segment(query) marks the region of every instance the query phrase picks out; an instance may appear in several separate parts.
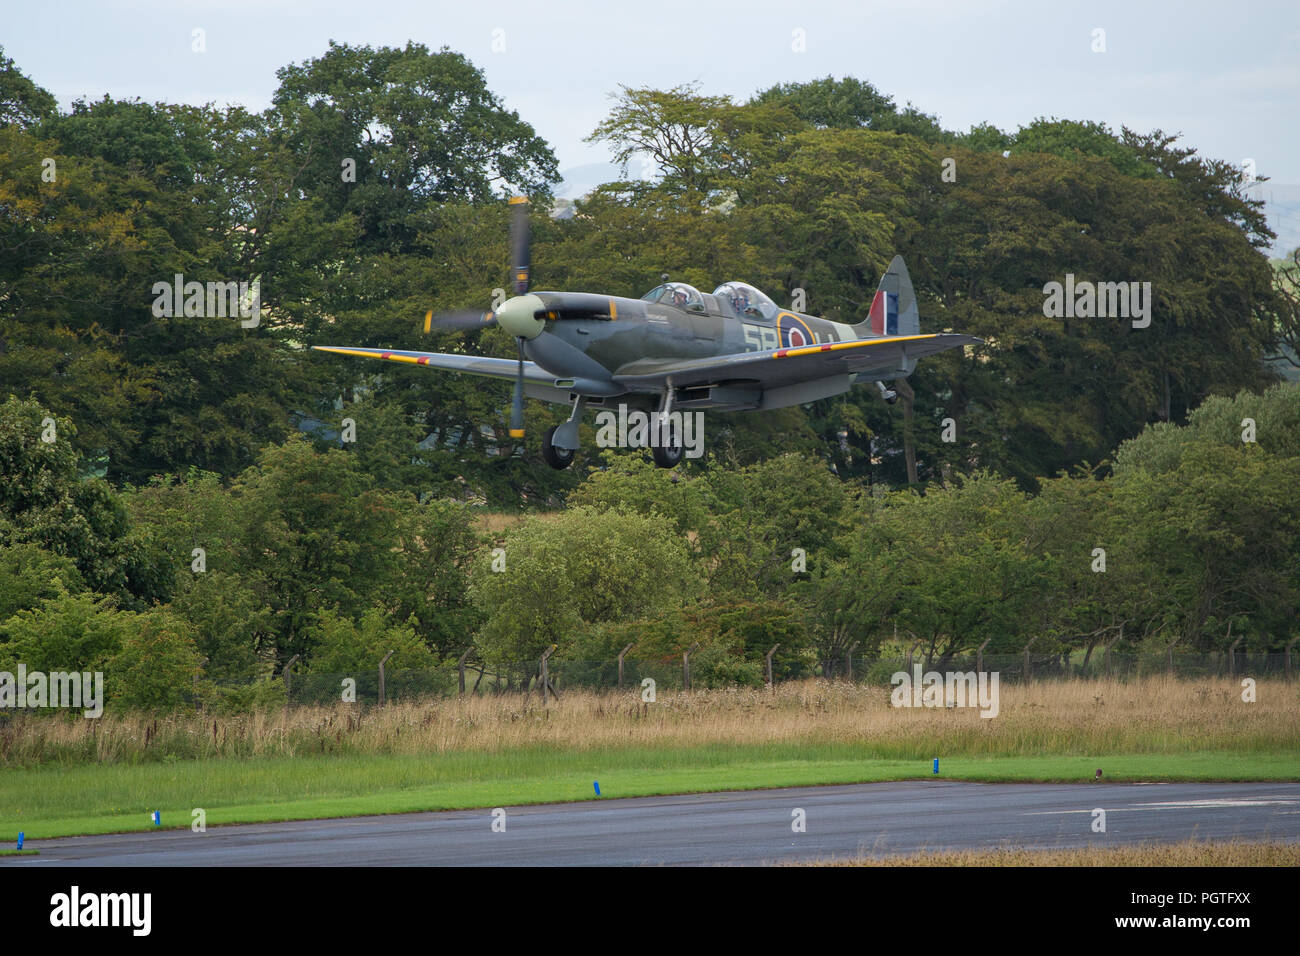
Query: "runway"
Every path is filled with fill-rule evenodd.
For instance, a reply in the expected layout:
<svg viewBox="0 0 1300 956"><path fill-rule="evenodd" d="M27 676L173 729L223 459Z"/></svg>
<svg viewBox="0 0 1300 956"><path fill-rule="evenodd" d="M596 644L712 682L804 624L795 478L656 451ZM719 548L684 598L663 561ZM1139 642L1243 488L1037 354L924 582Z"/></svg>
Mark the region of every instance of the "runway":
<svg viewBox="0 0 1300 956"><path fill-rule="evenodd" d="M28 841L40 856L0 858L0 868L70 866L256 866L533 865L588 866L758 864L940 849L1104 846L1148 841L1175 842L1190 838L1300 840L1300 784L990 784L920 781L622 799L504 808L504 818L488 809L217 827L200 834L186 830ZM1105 811L1106 832L1093 832L1097 808Z"/></svg>

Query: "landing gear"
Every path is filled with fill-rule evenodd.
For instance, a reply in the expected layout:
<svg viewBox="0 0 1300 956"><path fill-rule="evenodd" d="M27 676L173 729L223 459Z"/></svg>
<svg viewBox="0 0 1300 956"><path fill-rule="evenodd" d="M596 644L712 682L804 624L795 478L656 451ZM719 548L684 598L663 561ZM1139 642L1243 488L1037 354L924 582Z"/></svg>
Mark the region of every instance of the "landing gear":
<svg viewBox="0 0 1300 956"><path fill-rule="evenodd" d="M570 417L562 425L550 427L543 437L542 450L544 460L554 469L563 470L572 464L578 445L578 428L585 410L586 398L581 395L575 398Z"/></svg>
<svg viewBox="0 0 1300 956"><path fill-rule="evenodd" d="M669 378L660 411L653 421L653 439L651 443L652 457L657 467L670 469L679 464L684 455L684 446L682 440L680 418L675 421L671 418L670 413L675 390Z"/></svg>
<svg viewBox="0 0 1300 956"><path fill-rule="evenodd" d="M652 457L657 467L664 468L672 468L679 464L684 455L684 449L678 427L674 426L671 420L665 420L659 430L659 442L652 445Z"/></svg>
<svg viewBox="0 0 1300 956"><path fill-rule="evenodd" d="M545 433L542 444L542 454L544 459L549 466L557 470L567 469L574 461L575 451L571 449L562 449L553 444L553 438L555 433L560 426L552 426Z"/></svg>
<svg viewBox="0 0 1300 956"><path fill-rule="evenodd" d="M882 381L877 381L876 384L881 394L882 399L888 404L892 405L896 403L898 396L896 391L887 387Z"/></svg>

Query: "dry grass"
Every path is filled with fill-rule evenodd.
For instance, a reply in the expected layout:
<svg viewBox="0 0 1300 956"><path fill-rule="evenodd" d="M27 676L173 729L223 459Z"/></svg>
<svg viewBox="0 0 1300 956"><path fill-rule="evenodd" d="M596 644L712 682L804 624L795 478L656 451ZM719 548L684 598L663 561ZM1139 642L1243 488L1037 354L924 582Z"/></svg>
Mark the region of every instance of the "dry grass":
<svg viewBox="0 0 1300 956"><path fill-rule="evenodd" d="M781 744L851 745L880 758L924 758L933 753L960 753L970 757L1094 753L1186 753L1192 751L1289 751L1300 745L1300 685L1260 680L1257 703L1242 703L1239 685L1228 679L1185 680L1155 677L1136 681L1084 681L1002 685L1000 716L985 720L976 709L893 709L886 688L813 680L778 685L775 690L737 689L660 693L657 703L642 704L638 689L619 693L569 692L545 708L536 696L477 697L395 704L381 710L342 704L275 709L236 716L107 714L96 721L69 715L16 715L0 735L0 766L33 766L46 763L118 762L345 753L431 754L532 749L572 752L599 749Z"/></svg>
<svg viewBox="0 0 1300 956"><path fill-rule="evenodd" d="M917 854L859 858L789 865L869 867L1133 867L1300 867L1300 843L1190 840L1175 844L1141 844L1129 846L1039 850L1015 848L923 852Z"/></svg>

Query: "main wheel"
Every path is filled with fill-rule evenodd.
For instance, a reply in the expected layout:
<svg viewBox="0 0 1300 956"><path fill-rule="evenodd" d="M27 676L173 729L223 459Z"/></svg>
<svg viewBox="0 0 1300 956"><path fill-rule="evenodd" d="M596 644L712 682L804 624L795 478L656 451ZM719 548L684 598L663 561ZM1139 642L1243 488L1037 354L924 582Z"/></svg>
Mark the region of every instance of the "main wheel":
<svg viewBox="0 0 1300 956"><path fill-rule="evenodd" d="M673 468L682 460L684 453L684 447L680 440L681 437L670 421L662 426L658 442L652 442L651 450L653 459L657 467L664 468Z"/></svg>
<svg viewBox="0 0 1300 956"><path fill-rule="evenodd" d="M550 467L559 470L563 470L572 464L575 454L574 450L557 448L552 442L553 436L559 426L552 426L546 432L543 439L542 448L543 458Z"/></svg>

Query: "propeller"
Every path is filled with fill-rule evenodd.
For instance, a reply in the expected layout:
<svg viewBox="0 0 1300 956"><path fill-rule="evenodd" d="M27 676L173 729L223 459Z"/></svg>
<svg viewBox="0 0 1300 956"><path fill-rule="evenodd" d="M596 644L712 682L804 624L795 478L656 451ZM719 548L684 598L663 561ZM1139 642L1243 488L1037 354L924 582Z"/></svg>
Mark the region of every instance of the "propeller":
<svg viewBox="0 0 1300 956"><path fill-rule="evenodd" d="M523 196L516 196L509 200L513 210L511 225L511 248L515 295L526 295L529 289L530 273L530 234L527 208L528 200Z"/></svg>
<svg viewBox="0 0 1300 956"><path fill-rule="evenodd" d="M509 201L512 208L511 231L511 254L515 296L527 296L530 280L530 235L527 204L525 196L514 196ZM523 419L524 359L524 336L516 335L518 361L516 378L513 392L509 431L510 437L522 439L525 433Z"/></svg>
<svg viewBox="0 0 1300 956"><path fill-rule="evenodd" d="M499 325L516 338L518 362L511 409L509 433L512 438L524 437L523 412L523 393L525 365L524 342L539 335L545 323L536 316L546 307L540 298L528 294L530 282L530 235L527 197L515 196L508 201L512 209L510 228L511 268L513 296L493 311L455 310L436 313L430 309L424 316L424 331L428 333L435 329L461 331Z"/></svg>
<svg viewBox="0 0 1300 956"><path fill-rule="evenodd" d="M510 233L513 290L516 296L527 294L530 282L530 233L527 209L528 201L526 197L516 196L508 200L512 210ZM427 311L424 318L424 332L428 333L434 330L463 331L495 325L498 317L493 311L463 309L439 312Z"/></svg>
<svg viewBox="0 0 1300 956"><path fill-rule="evenodd" d="M523 346L524 338L517 338L517 349L518 359L517 374L513 391L509 431L510 438L523 438L525 433L523 419L524 353Z"/></svg>
<svg viewBox="0 0 1300 956"><path fill-rule="evenodd" d="M428 333L434 330L463 331L486 327L495 324L496 317L493 311L471 310L456 310L436 313L430 310L425 313L424 324L424 332Z"/></svg>

